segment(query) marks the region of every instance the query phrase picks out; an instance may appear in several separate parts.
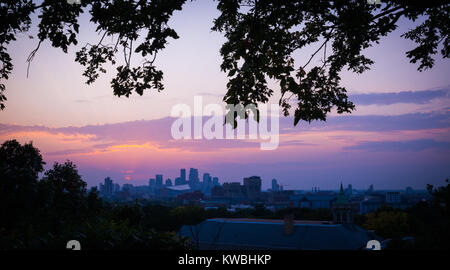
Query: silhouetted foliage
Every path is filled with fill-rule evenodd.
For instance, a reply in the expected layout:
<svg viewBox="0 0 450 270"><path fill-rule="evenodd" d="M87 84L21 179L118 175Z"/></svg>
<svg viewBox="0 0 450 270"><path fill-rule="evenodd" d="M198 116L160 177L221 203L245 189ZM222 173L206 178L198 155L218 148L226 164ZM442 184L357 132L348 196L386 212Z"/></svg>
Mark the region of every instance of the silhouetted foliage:
<svg viewBox="0 0 450 270"><path fill-rule="evenodd" d="M3 142L0 148L0 227L7 229L24 229L25 224L28 223L37 199L38 179L38 174L43 171L44 162L40 153L31 143L22 145L15 140Z"/></svg>
<svg viewBox="0 0 450 270"><path fill-rule="evenodd" d="M408 214L402 211L379 211L367 214L364 226L366 229L373 230L379 235L385 238L392 238L397 239L409 235L410 231L408 223Z"/></svg>
<svg viewBox="0 0 450 270"><path fill-rule="evenodd" d="M423 18L423 22L402 35L416 43L417 47L405 53L412 63L419 63L419 71L433 67L433 56L437 54L439 43L443 45L440 53L447 59L449 55L450 4L444 0L416 1L382 0L380 5L371 4L367 1L339 0L334 1L316 0L277 1L273 0L218 0L219 17L215 19L212 30L224 33L226 40L220 51L223 59L221 69L230 77L224 99L227 103L246 105L267 102L274 92L268 85L268 79L278 81L282 96L279 102L285 115L289 115L292 105L294 105L294 124L302 121L324 120L334 106L338 113L352 112L354 105L348 98L346 89L340 85L340 72L345 68L359 74L369 69L374 62L363 54L363 50L379 42L380 38L389 34L396 29L399 18L405 18L413 22ZM181 9L186 0L82 0L80 4L70 4L66 1L43 0L39 5L34 0L8 0L0 2L0 60L2 64L0 71L0 80L6 80L13 69L12 60L6 49L18 33L26 32L32 23L30 17L34 13L39 13L38 45L27 60L32 61L41 43L47 40L55 47L67 52L69 46L77 45L77 35L79 31L78 17L85 11L90 13L91 22L97 25L96 31L101 37L98 42L84 45L76 54L76 61L86 67L84 74L88 84L93 83L106 70L104 65L110 63L114 65L118 62L117 55L123 55L123 63L117 67L117 74L110 83L115 95L129 97L134 91L140 95L147 89L163 90L163 72L155 66L156 55L166 46L169 38L178 39L176 31L167 25L174 12ZM309 46L318 46L306 63L295 63L293 55ZM4 94L5 84L0 82L0 105L3 110L6 99ZM132 54L138 54L145 59L137 66L131 66ZM316 56L321 56L322 63L312 67L308 66ZM236 114L226 120L235 119ZM110 44L104 40L114 40Z"/></svg>
<svg viewBox="0 0 450 270"><path fill-rule="evenodd" d="M71 161L67 161L63 164L55 163L52 168L46 171L42 179L38 180L39 173L43 171L43 161L38 149L34 147L31 143L22 145L15 140L11 140L2 144L0 148L0 249L64 249L68 240L76 239L81 242L83 249L177 249L186 248L187 243L172 231L164 230L162 226L160 232L142 222L146 218L140 205L111 205L104 203L98 196L96 188L87 191L86 184L78 173L77 168Z"/></svg>
<svg viewBox="0 0 450 270"><path fill-rule="evenodd" d="M194 225L198 224L206 219L207 217L205 210L201 207L190 205L186 206L183 206L175 208L171 211L171 215L174 216L175 220L178 224L187 225Z"/></svg>
<svg viewBox="0 0 450 270"><path fill-rule="evenodd" d="M445 186L435 188L433 185L427 185L427 189L429 193L433 196L434 200L433 201L434 206L441 206L446 213L450 218L450 183L448 178L444 181L448 184Z"/></svg>
<svg viewBox="0 0 450 270"><path fill-rule="evenodd" d="M374 5L364 1L339 0L335 1L322 0L312 1L233 0L220 0L218 5L221 15L215 20L213 30L223 32L227 40L220 49L223 60L221 67L223 71L228 72L229 81L227 85L228 91L224 99L227 103L244 105L267 101L274 91L268 86L267 78L274 79L279 83L282 95L280 102L285 115L288 115L292 105L295 104L294 122L295 126L299 121L326 120L326 116L335 106L338 113L351 112L354 108L354 104L348 100L345 88L340 86L340 71L345 68L356 73L361 73L368 70L373 61L363 55L363 51L397 28L397 22L402 16L414 22L421 15L427 19L420 25L403 36L416 42L418 47L406 53L413 63L420 62L419 70L432 67L438 44L444 41L444 47L441 52L444 57L449 57L449 42L450 6L448 1L429 1L425 2L391 0L381 1L382 5ZM317 48L306 63L297 66L292 55L297 51L316 44ZM322 64L306 69L317 54L322 56Z"/></svg>

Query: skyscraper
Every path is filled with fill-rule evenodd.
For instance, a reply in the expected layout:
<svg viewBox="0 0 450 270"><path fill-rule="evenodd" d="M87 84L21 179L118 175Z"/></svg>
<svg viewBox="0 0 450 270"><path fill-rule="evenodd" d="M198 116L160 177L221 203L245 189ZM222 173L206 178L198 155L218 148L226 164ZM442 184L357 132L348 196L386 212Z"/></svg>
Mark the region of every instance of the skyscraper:
<svg viewBox="0 0 450 270"><path fill-rule="evenodd" d="M203 176L203 184L205 185L211 182L212 181L211 177L209 173L204 173Z"/></svg>
<svg viewBox="0 0 450 270"><path fill-rule="evenodd" d="M120 192L120 185L116 183L115 185L114 183L114 188L113 193L117 193Z"/></svg>
<svg viewBox="0 0 450 270"><path fill-rule="evenodd" d="M252 177L244 178L244 188L246 191L248 198L251 200L257 199L260 196L261 192L261 187L262 181L260 177L258 176L250 176Z"/></svg>
<svg viewBox="0 0 450 270"><path fill-rule="evenodd" d="M161 187L163 184L163 175L161 174L157 174L156 177L156 185L157 187Z"/></svg>
<svg viewBox="0 0 450 270"><path fill-rule="evenodd" d="M152 179L149 179L149 185L151 188L155 186L156 184L156 180L154 178L150 178Z"/></svg>
<svg viewBox="0 0 450 270"><path fill-rule="evenodd" d="M110 177L106 177L104 180L104 195L105 195L109 196L113 194L114 187L112 179Z"/></svg>
<svg viewBox="0 0 450 270"><path fill-rule="evenodd" d="M209 194L211 190L212 186L212 178L209 173L204 173L203 176L202 190L205 194Z"/></svg>
<svg viewBox="0 0 450 270"><path fill-rule="evenodd" d="M278 191L280 190L280 186L278 184L276 179L272 179L272 191Z"/></svg>
<svg viewBox="0 0 450 270"><path fill-rule="evenodd" d="M186 169L182 168L184 169L180 169L180 176L182 184L185 184L186 182Z"/></svg>
<svg viewBox="0 0 450 270"><path fill-rule="evenodd" d="M198 169L192 168L190 168L189 175L189 184L194 185L198 184L199 182Z"/></svg>
<svg viewBox="0 0 450 270"><path fill-rule="evenodd" d="M220 185L219 182L219 178L217 177L213 177L213 186L219 186Z"/></svg>

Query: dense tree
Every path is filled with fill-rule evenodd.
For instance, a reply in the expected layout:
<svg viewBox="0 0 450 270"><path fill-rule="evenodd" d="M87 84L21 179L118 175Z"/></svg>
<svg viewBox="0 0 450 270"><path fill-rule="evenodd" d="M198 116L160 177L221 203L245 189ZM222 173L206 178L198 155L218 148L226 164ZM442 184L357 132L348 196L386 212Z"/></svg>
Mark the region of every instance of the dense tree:
<svg viewBox="0 0 450 270"><path fill-rule="evenodd" d="M445 180L446 185L439 187L435 187L431 185L427 185L427 189L432 196L432 201L427 204L419 204L408 211L416 218L410 222L415 226L418 235L416 244L418 248L437 249L448 249L448 244L450 241L450 211L449 207L450 203L450 184L448 179Z"/></svg>
<svg viewBox="0 0 450 270"><path fill-rule="evenodd" d="M442 207L446 213L449 218L450 216L450 184L449 179L446 179L445 181L447 185L446 186L438 187L437 188L432 185L427 185L427 189L429 193L433 196L434 200L433 201L434 205L436 205Z"/></svg>
<svg viewBox="0 0 450 270"><path fill-rule="evenodd" d="M46 215L51 227L52 231L59 231L75 220L85 220L88 209L86 184L78 173L75 165L72 162L68 161L63 164L55 163L52 169L46 171L44 176L39 182L39 194L40 210L41 214ZM94 194L90 194L91 198Z"/></svg>
<svg viewBox="0 0 450 270"><path fill-rule="evenodd" d="M153 228L158 231L173 231L175 232L179 230L183 224L180 224L175 221L175 217L171 213L172 207L166 206L159 204L154 205L152 204L144 205L142 210L143 214L142 222L143 226L149 228Z"/></svg>
<svg viewBox="0 0 450 270"><path fill-rule="evenodd" d="M194 225L198 224L206 219L207 217L205 210L201 207L193 205L188 205L186 206L181 206L173 209L170 213L175 219L175 220L178 224L189 225Z"/></svg>
<svg viewBox="0 0 450 270"><path fill-rule="evenodd" d="M294 125L301 121L324 120L334 106L338 113L352 112L354 105L348 98L345 88L340 85L340 72L345 68L357 73L363 73L374 62L363 54L365 49L379 42L380 38L389 34L397 28L398 21L402 18L409 20L414 27L402 36L411 40L418 46L405 53L412 63L419 63L419 71L433 67L433 57L440 51L443 57L449 58L449 46L450 4L444 0L417 1L399 0L382 0L380 4L374 4L370 1L350 0L303 0L287 1L265 0L218 0L218 10L222 13L214 22L213 30L224 33L226 40L220 51L223 59L221 68L229 78L224 102L245 105L267 102L274 92L268 85L268 78L277 81L281 90L280 104L286 116L294 109ZM41 43L47 40L55 47L67 52L69 46L77 45L77 36L79 29L78 18L82 12L88 11L101 37L99 41L84 46L77 52L75 61L86 67L84 74L88 84L93 83L101 73L107 72L103 65L107 63L117 64L117 55L124 55L117 69L117 73L111 84L115 95L128 97L133 91L141 95L147 89L163 90L163 72L155 66L156 55L165 47L169 38L178 39L177 33L167 25L174 11L181 10L186 0L82 0L80 5L76 1L34 0L5 0L0 3L0 61L2 65L0 72L0 105L3 110L5 99L3 80L7 79L13 68L7 48L18 33L27 31L32 23L31 14L39 13L38 45L27 60L32 61ZM293 54L310 46L317 47L306 63L295 63ZM144 58L142 64L133 67L130 60L134 53ZM320 57L322 61L320 65L308 66ZM115 40L110 44L104 40Z"/></svg>
<svg viewBox="0 0 450 270"><path fill-rule="evenodd" d="M363 225L366 229L373 230L380 236L384 238L401 238L406 236L410 233L410 229L408 223L408 216L406 212L400 211L379 211L367 214L366 223Z"/></svg>
<svg viewBox="0 0 450 270"><path fill-rule="evenodd" d="M22 145L14 139L3 143L0 148L0 227L8 229L14 228L23 229L33 211L36 201L36 194L38 186L38 174L43 171L43 167L44 163L41 155L38 149L33 146L31 142L27 144Z"/></svg>

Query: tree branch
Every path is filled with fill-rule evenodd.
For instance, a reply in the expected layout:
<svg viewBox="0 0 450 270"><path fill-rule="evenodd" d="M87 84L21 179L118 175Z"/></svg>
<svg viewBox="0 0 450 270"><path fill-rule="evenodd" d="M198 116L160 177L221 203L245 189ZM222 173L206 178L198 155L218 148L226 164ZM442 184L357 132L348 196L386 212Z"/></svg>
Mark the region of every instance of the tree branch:
<svg viewBox="0 0 450 270"><path fill-rule="evenodd" d="M39 49L42 42L42 40L40 40L37 47L32 51L27 59L28 64L27 67L27 79L29 75L29 71L30 65L36 54Z"/></svg>

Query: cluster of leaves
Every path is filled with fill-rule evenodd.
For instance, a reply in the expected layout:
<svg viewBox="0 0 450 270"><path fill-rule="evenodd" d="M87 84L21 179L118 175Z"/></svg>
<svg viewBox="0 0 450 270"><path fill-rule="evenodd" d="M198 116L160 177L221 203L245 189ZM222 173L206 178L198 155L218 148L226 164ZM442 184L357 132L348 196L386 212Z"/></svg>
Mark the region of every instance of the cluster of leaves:
<svg viewBox="0 0 450 270"><path fill-rule="evenodd" d="M88 78L87 84L94 82L99 75L98 72L106 72L102 65L109 61L113 66L116 62L115 57L119 46L123 47L123 52L125 64L117 67L117 76L110 82L115 95L128 97L133 91L142 96L144 90L154 88L161 92L164 88L162 83L163 77L163 72L154 66L157 53L166 46L168 38L179 39L174 29L170 28L167 24L174 11L181 9L186 0L174 0L164 1L160 0L142 1L132 1L118 0L114 1L94 0L83 2L83 5L91 4L91 21L97 25L96 31L102 34L100 42L95 45L88 44L77 53L76 61L87 67L83 75ZM136 67L131 67L131 57L133 53L137 53L144 57L143 64ZM111 37L116 39L115 44L103 44L104 37ZM145 40L134 49L133 44L142 35Z"/></svg>
<svg viewBox="0 0 450 270"><path fill-rule="evenodd" d="M16 40L16 36L18 33L27 31L31 24L30 14L36 8L32 0L6 0L0 2L0 79L0 110L4 110L5 106L6 97L4 93L5 89L4 81L8 79L10 74L13 69L12 60L6 48L12 41Z"/></svg>
<svg viewBox="0 0 450 270"><path fill-rule="evenodd" d="M77 36L79 32L78 18L84 11L88 10L91 16L90 21L97 26L96 30L102 37L99 42L93 45L88 43L77 52L75 61L87 67L83 74L87 79L87 83L91 84L99 77L99 73L106 73L105 63L116 64L120 46L123 50L124 64L117 67L117 76L110 82L115 95L127 97L134 91L142 95L144 90L153 88L159 91L163 90L163 72L155 67L154 63L158 52L166 46L168 38L178 39L178 34L168 26L168 21L174 12L181 9L186 0L138 0L134 1L122 0L84 0L79 2L47 0L40 1L26 0L8 0L0 2L0 61L2 65L0 76L0 80L7 79L13 68L11 56L7 53L6 47L15 37L18 33L27 31L31 24L30 15L38 11L39 24L38 39L38 47L32 51L28 59L29 64L33 60L42 42L49 40L54 48L58 48L67 53L69 46L78 44ZM140 54L145 59L137 66L133 67L131 59L132 53ZM0 109L3 109L6 98L4 94L5 84L0 83ZM116 40L111 44L103 44L108 38ZM135 46L139 39L143 37L143 41ZM35 2L40 2L38 6Z"/></svg>
<svg viewBox="0 0 450 270"><path fill-rule="evenodd" d="M218 5L221 15L215 20L213 30L223 32L227 40L221 48L222 62L221 69L228 73L229 81L227 85L228 91L223 99L228 103L248 105L267 102L275 91L268 86L268 79L278 81L282 96L279 102L285 115L289 115L292 105L295 104L294 120L295 125L301 120L309 122L313 120L326 120L326 116L334 106L338 113L351 112L356 107L348 99L345 88L340 86L339 73L345 68L356 73L361 73L367 70L374 62L363 55L363 50L379 42L380 37L385 36L396 29L398 20L403 16L414 21L421 15L427 18L423 24L403 35L419 44L417 48L406 53L413 63L420 61L419 70L433 66L432 56L436 54L436 47L444 40L443 57L448 57L449 44L450 6L447 1L432 1L419 5L414 1L382 1L382 5L374 5L366 1L337 0L333 1L322 0L312 1L303 0L291 1L251 0L220 0ZM294 53L309 46L318 47L305 64L295 66ZM323 55L320 65L306 69L319 52Z"/></svg>
<svg viewBox="0 0 450 270"><path fill-rule="evenodd" d="M31 144L22 145L13 139L2 144L0 148L0 249L36 249L40 248L55 249L64 249L68 240L77 239L83 243L83 249L179 249L188 248L187 243L173 232L165 230L158 231L144 225L142 212L138 206L117 206L105 204L98 195L96 188L87 192L85 183L79 175L76 167L72 162L68 161L63 164L55 163L52 169L47 170L39 181L38 174L42 172L44 163L38 149ZM158 218L151 215L150 219Z"/></svg>

